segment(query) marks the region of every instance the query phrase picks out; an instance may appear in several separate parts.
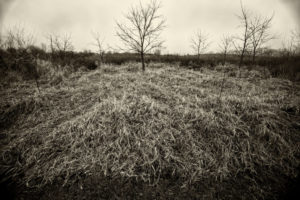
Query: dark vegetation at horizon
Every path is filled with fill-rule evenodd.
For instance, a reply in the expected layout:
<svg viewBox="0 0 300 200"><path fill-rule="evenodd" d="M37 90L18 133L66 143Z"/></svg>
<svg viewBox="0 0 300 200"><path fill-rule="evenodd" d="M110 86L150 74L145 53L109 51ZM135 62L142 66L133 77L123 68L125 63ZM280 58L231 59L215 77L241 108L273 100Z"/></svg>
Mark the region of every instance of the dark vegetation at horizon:
<svg viewBox="0 0 300 200"><path fill-rule="evenodd" d="M66 66L71 67L75 71L82 67L92 70L103 64L121 65L130 62L140 62L140 55L135 53L113 53L109 52L100 57L99 54L90 52L76 52L72 51L48 53L40 48L31 45L30 49L30 53L26 52L27 49L14 49L0 50L0 67L2 71L9 70L22 71L24 74L24 70L30 72L36 70L27 68L29 67L34 68L34 64L31 65L24 69L23 58L29 55L35 59L47 60L52 62L57 66L63 67ZM272 76L275 77L287 78L293 81L299 81L300 65L300 55L291 56L284 52L276 52L277 55L259 55L254 63L251 55L245 56L243 63L244 66L253 67L259 66L270 71ZM224 64L223 55L219 52L214 54L203 54L199 60L197 55L175 55L169 54L165 55L153 54L149 54L145 55L145 62L148 63L154 62L155 63L171 63L176 64L184 68L199 70L205 66L209 66L213 69L216 65ZM226 63L238 65L240 61L240 57L235 54L227 54Z"/></svg>

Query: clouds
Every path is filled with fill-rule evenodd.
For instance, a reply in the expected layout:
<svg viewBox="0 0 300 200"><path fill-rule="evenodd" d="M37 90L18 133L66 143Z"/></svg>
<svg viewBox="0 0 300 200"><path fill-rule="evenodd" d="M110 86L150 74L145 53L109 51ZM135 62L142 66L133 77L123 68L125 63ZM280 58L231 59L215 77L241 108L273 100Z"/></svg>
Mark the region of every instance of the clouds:
<svg viewBox="0 0 300 200"><path fill-rule="evenodd" d="M6 12L7 12L7 10L9 7L11 3L13 3L14 0L0 0L0 30L1 28L2 21L4 17Z"/></svg>
<svg viewBox="0 0 300 200"><path fill-rule="evenodd" d="M44 40L45 34L50 33L62 34L71 33L74 45L78 50L93 48L91 44L93 40L91 35L91 31L97 31L105 38L105 42L112 46L120 46L120 41L116 36L115 32L116 26L115 21L124 22L124 15L132 5L139 3L140 0L15 0L0 0L1 9L10 7L3 22L6 27L15 25L19 23L26 24L26 29L30 29L36 33L38 44ZM235 15L240 13L240 1L232 0L162 0L162 7L161 12L167 20L167 27L162 36L166 42L165 46L170 53L191 53L190 43L190 39L196 29L201 29L210 34L212 44L210 50L218 51L218 42L223 34L239 34L238 21ZM277 34L286 31L295 26L296 17L290 12L291 6L295 10L297 4L299 9L299 0L243 0L245 6L252 11L256 11L264 15L272 15L273 11L275 12L272 31ZM272 46L276 47L282 41L274 41Z"/></svg>
<svg viewBox="0 0 300 200"><path fill-rule="evenodd" d="M287 4L292 11L298 23L299 26L300 22L300 0L280 0L283 2Z"/></svg>

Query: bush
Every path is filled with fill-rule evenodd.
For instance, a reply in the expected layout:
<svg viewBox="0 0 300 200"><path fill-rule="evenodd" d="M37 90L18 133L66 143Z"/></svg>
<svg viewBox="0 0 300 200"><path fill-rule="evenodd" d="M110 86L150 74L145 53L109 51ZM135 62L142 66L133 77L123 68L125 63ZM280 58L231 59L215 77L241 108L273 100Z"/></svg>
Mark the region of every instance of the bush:
<svg viewBox="0 0 300 200"><path fill-rule="evenodd" d="M90 70L94 70L99 66L96 64L97 60L93 57L79 57L79 58L75 60L73 65L74 65L76 69L77 69L83 66Z"/></svg>

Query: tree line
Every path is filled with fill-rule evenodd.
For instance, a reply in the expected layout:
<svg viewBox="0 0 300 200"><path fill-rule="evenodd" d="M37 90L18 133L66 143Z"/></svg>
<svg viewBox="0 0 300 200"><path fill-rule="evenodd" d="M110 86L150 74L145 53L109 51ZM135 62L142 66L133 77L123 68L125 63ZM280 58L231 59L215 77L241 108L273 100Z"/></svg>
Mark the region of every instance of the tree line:
<svg viewBox="0 0 300 200"><path fill-rule="evenodd" d="M124 17L127 22L116 22L117 27L116 34L123 43L124 47L119 49L124 51L137 53L140 57L143 72L145 69L145 56L154 52L159 55L164 42L161 38L161 33L166 27L166 19L160 14L161 2L154 0L145 5L140 2L137 6L132 6ZM251 55L252 63L256 62L257 57L263 49L266 49L266 44L277 36L270 32L274 14L266 17L260 14L253 15L249 10L245 8L241 0L241 12L237 17L240 23L238 27L242 30L240 35L223 35L220 41L219 45L222 56L222 63L225 64L229 54L234 54L239 56L239 68L244 62L245 56ZM25 29L19 26L16 26L6 31L4 35L0 37L0 47L2 50L21 49L25 50L30 49L34 46L35 42L34 36L25 32ZM45 36L48 44L42 44L40 49L49 52L51 59L57 59L64 60L68 59L68 55L74 50L70 34L61 35L49 34ZM210 45L209 36L204 30L198 29L191 38L191 47L195 53L199 61ZM300 31L294 30L289 39L283 43L283 48L281 53L289 57L295 56L299 51ZM104 40L98 32L92 32L92 36L99 56L99 62L105 62L105 55L111 48L105 48Z"/></svg>

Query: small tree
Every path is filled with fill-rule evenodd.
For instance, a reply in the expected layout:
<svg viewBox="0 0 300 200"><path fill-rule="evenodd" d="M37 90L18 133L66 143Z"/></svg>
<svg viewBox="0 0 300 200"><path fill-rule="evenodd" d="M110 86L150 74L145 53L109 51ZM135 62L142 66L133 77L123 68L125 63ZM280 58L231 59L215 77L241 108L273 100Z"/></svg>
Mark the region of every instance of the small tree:
<svg viewBox="0 0 300 200"><path fill-rule="evenodd" d="M47 37L47 38L49 41L49 45L51 53L51 60L54 61L53 59L58 56L64 64L66 57L66 53L73 50L74 48L72 44L71 37L71 35L70 34L66 34L62 36L51 34L50 33Z"/></svg>
<svg viewBox="0 0 300 200"><path fill-rule="evenodd" d="M233 37L229 36L222 35L224 36L221 38L221 42L219 46L221 49L223 56L223 65L225 65L228 52L229 51L233 41Z"/></svg>
<svg viewBox="0 0 300 200"><path fill-rule="evenodd" d="M70 34L66 34L62 36L55 36L53 43L57 51L62 52L72 51L74 48L71 41L71 36Z"/></svg>
<svg viewBox="0 0 300 200"><path fill-rule="evenodd" d="M36 87L40 93L39 82L38 84L39 74L37 69L37 65L38 55L33 53L32 50L34 47L34 42L35 40L33 35L31 34L26 33L24 27L18 26L14 26L14 27L7 30L5 37L4 45L8 50L9 48L9 59L8 59L10 63L8 64L11 68L12 69L16 70L22 73L22 74L25 78L34 79L36 83Z"/></svg>
<svg viewBox="0 0 300 200"><path fill-rule="evenodd" d="M208 41L208 34L206 34L200 30L198 31L197 31L191 40L191 45L192 49L196 52L198 60L200 60L200 55L207 49L210 44Z"/></svg>
<svg viewBox="0 0 300 200"><path fill-rule="evenodd" d="M99 33L97 32L92 32L93 37L95 42L92 44L98 48L98 52L100 56L101 63L105 62L104 61L105 54L104 43L104 39L101 39L101 37Z"/></svg>
<svg viewBox="0 0 300 200"><path fill-rule="evenodd" d="M15 26L13 27L8 29L6 32L2 44L3 42L3 47L5 47L8 49L25 49L30 46L34 45L35 39L33 35L31 34L26 33L25 28L20 26Z"/></svg>
<svg viewBox="0 0 300 200"><path fill-rule="evenodd" d="M299 55L300 53L300 29L296 29L292 31L292 37L293 37L295 42L294 45L295 50L295 54Z"/></svg>
<svg viewBox="0 0 300 200"><path fill-rule="evenodd" d="M283 55L288 59L289 59L294 56L296 55L297 45L296 46L297 42L297 39L293 33L293 32L287 37L285 37L282 43L282 47Z"/></svg>
<svg viewBox="0 0 300 200"><path fill-rule="evenodd" d="M249 46L251 37L252 35L250 28L251 24L250 23L250 12L244 8L244 7L241 0L240 5L241 3L241 15L237 15L237 16L240 21L240 26L243 30L242 35L240 36L235 37L235 41L233 43L237 51L240 55L239 67L240 75L241 77L241 73L240 68L243 62L245 54ZM241 44L237 44L236 41L239 43Z"/></svg>
<svg viewBox="0 0 300 200"><path fill-rule="evenodd" d="M141 58L142 66L142 70L145 71L145 61L144 56L153 50L162 46L163 42L160 38L160 33L165 27L165 21L162 16L158 14L159 9L161 8L160 3L156 1L152 1L144 7L140 2L139 6L133 7L125 17L128 22L126 23L117 23L117 35L122 41L126 45L126 49L132 51L139 53Z"/></svg>
<svg viewBox="0 0 300 200"><path fill-rule="evenodd" d="M262 15L257 15L251 22L250 30L251 34L252 54L252 61L255 62L256 54L257 54L257 50L263 46L266 43L274 38L275 37L271 35L269 31L271 27L271 23L274 15L268 18L268 17L263 19L261 16Z"/></svg>

